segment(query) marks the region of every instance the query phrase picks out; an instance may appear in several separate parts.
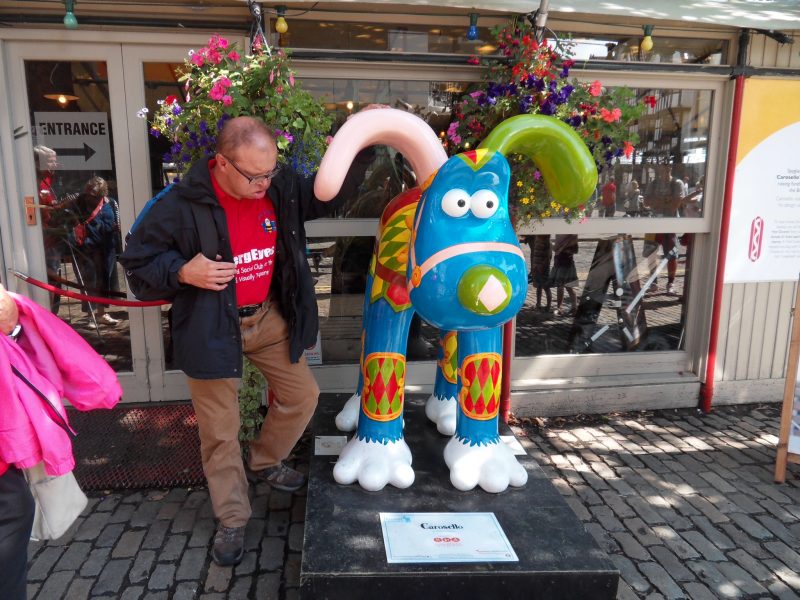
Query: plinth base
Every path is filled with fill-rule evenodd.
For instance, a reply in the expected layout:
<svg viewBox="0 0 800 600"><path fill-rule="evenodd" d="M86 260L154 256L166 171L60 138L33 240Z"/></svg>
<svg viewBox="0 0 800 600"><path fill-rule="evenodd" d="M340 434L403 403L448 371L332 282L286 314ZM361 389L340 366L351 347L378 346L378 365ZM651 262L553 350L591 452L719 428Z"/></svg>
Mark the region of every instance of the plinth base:
<svg viewBox="0 0 800 600"><path fill-rule="evenodd" d="M301 597L308 600L409 599L428 597L527 599L536 598L574 598L615 599L619 573L532 458L518 456L530 477L524 488L511 488L502 494L490 494L478 489L463 493L452 487L442 453L449 438L442 436L424 414L424 397L406 398L405 436L413 456L416 481L405 491L389 486L379 492L366 492L357 485L341 486L334 481L332 471L336 456L315 456L311 457L301 574ZM383 512L493 512L518 556L519 562L387 564L379 514ZM323 395L312 426L313 437L341 435L333 423L347 396ZM501 422L501 435L512 433Z"/></svg>

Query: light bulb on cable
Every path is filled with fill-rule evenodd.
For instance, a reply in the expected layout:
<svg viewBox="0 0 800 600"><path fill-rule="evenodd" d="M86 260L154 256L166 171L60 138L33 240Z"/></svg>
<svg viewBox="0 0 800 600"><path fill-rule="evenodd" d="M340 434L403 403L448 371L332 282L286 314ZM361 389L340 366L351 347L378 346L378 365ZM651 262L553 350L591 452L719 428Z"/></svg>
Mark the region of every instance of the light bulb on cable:
<svg viewBox="0 0 800 600"><path fill-rule="evenodd" d="M648 52L652 50L654 43L652 37L653 25L646 25L642 27L644 31L644 36L640 44L640 49L644 52Z"/></svg>
<svg viewBox="0 0 800 600"><path fill-rule="evenodd" d="M77 19L74 14L74 8L75 0L64 0L65 8L65 15L63 19L63 23L66 29L74 30L78 28L78 23Z"/></svg>
<svg viewBox="0 0 800 600"><path fill-rule="evenodd" d="M467 39L471 41L477 40L479 36L477 25L478 15L477 13L470 13L470 25L467 31Z"/></svg>
<svg viewBox="0 0 800 600"><path fill-rule="evenodd" d="M275 24L275 29L279 34L284 34L289 30L288 24L284 16L285 15L286 7L282 5L276 7L277 17Z"/></svg>

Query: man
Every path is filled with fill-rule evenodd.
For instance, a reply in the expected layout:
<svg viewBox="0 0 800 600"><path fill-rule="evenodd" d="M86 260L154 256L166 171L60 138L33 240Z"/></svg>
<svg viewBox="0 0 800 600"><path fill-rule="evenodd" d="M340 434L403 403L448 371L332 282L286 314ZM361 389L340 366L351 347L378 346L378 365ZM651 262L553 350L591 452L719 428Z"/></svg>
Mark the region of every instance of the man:
<svg viewBox="0 0 800 600"><path fill-rule="evenodd" d="M251 514L247 478L266 482L276 489L293 492L303 486L306 477L283 463L302 434L315 409L319 391L302 352L315 344L319 323L312 275L305 257L304 221L328 213L355 191L357 176L352 171L336 201L325 204L313 197L313 179L303 179L288 167L279 168L276 142L264 123L251 117L238 117L227 122L218 137L216 157L194 164L184 179L153 206L131 236L120 261L130 274L145 281L156 293L173 298L172 331L175 361L187 375L192 400L198 420L202 461L218 526L212 550L214 561L223 566L238 564L243 555L244 528ZM251 444L247 474L241 456L238 435L240 425L237 390L242 372L242 351L266 377L275 396L258 439ZM215 250L203 247L209 226L218 238ZM362 176L365 160L356 162Z"/></svg>
<svg viewBox="0 0 800 600"><path fill-rule="evenodd" d="M656 178L649 183L646 189L644 200L644 205L652 211L653 216L660 217L678 217L685 196L683 182L679 179L672 176L672 165L657 165L656 170ZM653 240L645 240L644 254L648 259L651 274L655 271L657 264L656 252L660 244L667 259L668 279L666 293L671 296L676 294L674 283L677 271L678 244L677 233L660 233L655 235Z"/></svg>
<svg viewBox="0 0 800 600"><path fill-rule="evenodd" d="M602 200L603 217L614 217L616 209L616 195L617 189L616 184L613 178L610 178L602 188Z"/></svg>

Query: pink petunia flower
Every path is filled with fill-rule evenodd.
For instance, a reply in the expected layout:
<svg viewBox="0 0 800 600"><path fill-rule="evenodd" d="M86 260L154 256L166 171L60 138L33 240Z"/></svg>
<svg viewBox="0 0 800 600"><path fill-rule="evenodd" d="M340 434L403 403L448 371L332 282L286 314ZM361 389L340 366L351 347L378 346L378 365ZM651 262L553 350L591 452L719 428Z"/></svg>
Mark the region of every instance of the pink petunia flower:
<svg viewBox="0 0 800 600"><path fill-rule="evenodd" d="M240 59L240 55L234 50L235 51L231 51L228 55L228 58L237 63Z"/></svg>
<svg viewBox="0 0 800 600"><path fill-rule="evenodd" d="M223 105L226 106L230 106L233 102L233 100L231 96L226 94L227 95L223 95L222 100Z"/></svg>
<svg viewBox="0 0 800 600"><path fill-rule="evenodd" d="M595 80L590 84L589 91L589 95L596 97L602 95L602 85L599 80Z"/></svg>
<svg viewBox="0 0 800 600"><path fill-rule="evenodd" d="M222 61L222 54L216 50L210 48L206 55L207 60L212 64L217 65Z"/></svg>
<svg viewBox="0 0 800 600"><path fill-rule="evenodd" d="M457 133L458 126L458 122L454 121L450 123L447 131L447 135L450 140L457 145L461 143L462 139Z"/></svg>
<svg viewBox="0 0 800 600"><path fill-rule="evenodd" d="M198 67L204 66L203 65L205 61L205 60L202 54L198 52L194 53L193 53L190 59L192 63Z"/></svg>
<svg viewBox="0 0 800 600"><path fill-rule="evenodd" d="M209 97L216 101L221 101L226 94L227 88L219 83L221 82L216 82L214 84L209 92Z"/></svg>
<svg viewBox="0 0 800 600"><path fill-rule="evenodd" d="M216 81L219 83L227 89L227 88L231 87L232 83L230 79L224 76L222 76Z"/></svg>

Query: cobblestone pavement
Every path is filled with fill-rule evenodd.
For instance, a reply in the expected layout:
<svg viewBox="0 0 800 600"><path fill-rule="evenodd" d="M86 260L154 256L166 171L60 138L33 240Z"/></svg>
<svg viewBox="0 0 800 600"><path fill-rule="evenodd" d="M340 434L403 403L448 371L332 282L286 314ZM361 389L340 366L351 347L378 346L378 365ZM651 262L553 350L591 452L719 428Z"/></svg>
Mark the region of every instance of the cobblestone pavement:
<svg viewBox="0 0 800 600"><path fill-rule="evenodd" d="M790 465L788 484L776 486L772 479L780 408L777 404L718 408L709 417L685 410L523 421L514 426L522 441L621 572L619 599L799 598L800 582L800 468ZM215 567L208 557L214 526L206 489L180 489L94 494L84 515L65 537L55 542L30 544L29 598L41 599L103 597L123 598L230 598L297 599L306 497L277 492L261 484L254 489L253 516L247 530L244 561L234 569Z"/></svg>

